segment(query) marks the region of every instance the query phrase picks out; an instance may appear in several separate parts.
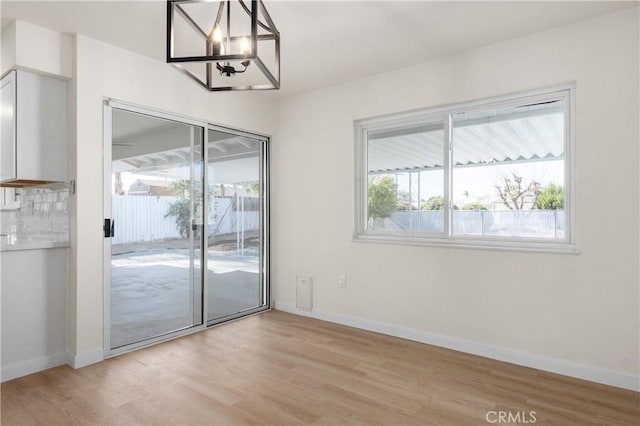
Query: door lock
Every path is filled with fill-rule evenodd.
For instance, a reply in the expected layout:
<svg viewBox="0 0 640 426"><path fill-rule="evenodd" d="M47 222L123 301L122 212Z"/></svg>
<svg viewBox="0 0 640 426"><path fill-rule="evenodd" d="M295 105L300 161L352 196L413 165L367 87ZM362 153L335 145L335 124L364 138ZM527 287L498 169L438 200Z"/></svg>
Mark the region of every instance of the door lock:
<svg viewBox="0 0 640 426"><path fill-rule="evenodd" d="M103 230L104 238L110 238L115 236L115 221L112 219L104 219Z"/></svg>

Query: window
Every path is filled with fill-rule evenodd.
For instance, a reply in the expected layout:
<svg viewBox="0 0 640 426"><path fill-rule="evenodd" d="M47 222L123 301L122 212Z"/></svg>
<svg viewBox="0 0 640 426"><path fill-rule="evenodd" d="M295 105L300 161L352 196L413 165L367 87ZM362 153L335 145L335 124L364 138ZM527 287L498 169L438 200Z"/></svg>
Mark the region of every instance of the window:
<svg viewBox="0 0 640 426"><path fill-rule="evenodd" d="M572 214L573 187L571 169L572 152L571 111L574 88L564 88L560 90L532 93L356 121L356 202L355 239L373 241L571 252L575 250Z"/></svg>

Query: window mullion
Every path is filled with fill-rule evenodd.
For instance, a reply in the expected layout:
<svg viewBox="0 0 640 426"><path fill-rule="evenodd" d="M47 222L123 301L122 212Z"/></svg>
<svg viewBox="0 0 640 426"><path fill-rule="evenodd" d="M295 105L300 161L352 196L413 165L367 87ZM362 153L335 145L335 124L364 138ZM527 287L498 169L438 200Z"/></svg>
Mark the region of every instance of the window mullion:
<svg viewBox="0 0 640 426"><path fill-rule="evenodd" d="M452 169L451 165L452 155L452 114L447 114L445 121L444 138L445 136L444 151L444 213L444 231L447 237L451 237L453 233L452 230L452 196L451 192L452 184Z"/></svg>

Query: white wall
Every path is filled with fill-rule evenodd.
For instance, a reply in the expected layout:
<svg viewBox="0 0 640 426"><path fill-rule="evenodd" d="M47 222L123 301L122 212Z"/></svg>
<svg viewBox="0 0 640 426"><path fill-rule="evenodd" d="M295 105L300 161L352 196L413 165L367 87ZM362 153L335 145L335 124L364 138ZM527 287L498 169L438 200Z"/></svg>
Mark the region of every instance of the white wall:
<svg viewBox="0 0 640 426"><path fill-rule="evenodd" d="M280 104L272 157L272 281L276 307L294 310L296 273L314 277L314 315L425 340L570 374L628 387L638 387L639 331L639 232L638 120L639 112L638 8L448 57L287 99ZM354 160L353 120L367 117L554 86L576 81L577 239L580 255L565 255L358 243L352 241ZM338 274L347 274L348 289L337 288Z"/></svg>
<svg viewBox="0 0 640 426"><path fill-rule="evenodd" d="M16 23L13 21L3 27L0 36L0 75L2 75L12 67L16 62Z"/></svg>
<svg viewBox="0 0 640 426"><path fill-rule="evenodd" d="M72 157L68 178L77 180L77 194L71 201L71 237L68 309L68 344L72 365L79 366L101 359L103 351L103 273L103 239L101 233L103 214L103 152L102 101L106 97L206 120L214 123L265 134L273 133L273 110L271 101L258 92L211 93L205 91L169 65L78 34L75 38L75 83L72 96L75 133L70 150Z"/></svg>
<svg viewBox="0 0 640 426"><path fill-rule="evenodd" d="M2 31L2 56L1 73L15 67L68 78L72 78L72 41L70 35L60 33L20 20L16 20L6 25Z"/></svg>

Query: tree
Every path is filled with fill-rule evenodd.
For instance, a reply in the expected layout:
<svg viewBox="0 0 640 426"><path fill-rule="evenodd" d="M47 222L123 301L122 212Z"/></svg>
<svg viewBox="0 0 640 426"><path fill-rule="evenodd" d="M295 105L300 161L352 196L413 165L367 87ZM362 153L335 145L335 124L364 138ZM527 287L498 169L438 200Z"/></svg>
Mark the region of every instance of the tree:
<svg viewBox="0 0 640 426"><path fill-rule="evenodd" d="M564 209L564 191L563 187L552 183L543 189L538 196L534 205L534 209L547 210L560 210Z"/></svg>
<svg viewBox="0 0 640 426"><path fill-rule="evenodd" d="M540 186L539 182L532 180L527 186L523 182L523 178L512 171L511 176L503 176L503 185L495 185L498 194L504 205L511 210L523 210L525 200L528 196L532 196L532 206L535 206L537 198L540 192L539 188Z"/></svg>
<svg viewBox="0 0 640 426"><path fill-rule="evenodd" d="M410 202L410 193L406 191L401 191L396 191L397 196L396 203L396 210L401 211L405 211L414 210L415 208Z"/></svg>
<svg viewBox="0 0 640 426"><path fill-rule="evenodd" d="M475 201L463 205L460 210L471 210L476 211L483 210L487 210L487 206L479 202Z"/></svg>
<svg viewBox="0 0 640 426"><path fill-rule="evenodd" d="M407 200L400 199L396 201L396 210L401 211L405 211L414 210L415 208L410 204L408 200Z"/></svg>
<svg viewBox="0 0 640 426"><path fill-rule="evenodd" d="M431 197L422 203L420 207L421 210L444 210L444 197L440 196ZM458 210L458 206L454 204L453 207L454 210Z"/></svg>
<svg viewBox="0 0 640 426"><path fill-rule="evenodd" d="M260 183L258 182L252 182L245 185L244 186L244 190L246 194L253 195L259 195L260 191Z"/></svg>
<svg viewBox="0 0 640 426"><path fill-rule="evenodd" d="M440 196L436 196L438 197L431 197L421 204L421 210L444 210L444 197Z"/></svg>
<svg viewBox="0 0 640 426"><path fill-rule="evenodd" d="M389 217L396 209L396 197L397 185L392 176L374 176L370 178L368 189L368 217L376 219Z"/></svg>
<svg viewBox="0 0 640 426"><path fill-rule="evenodd" d="M172 182L171 187L172 191L178 198L175 202L171 203L164 218L172 217L176 217L176 226L179 233L183 238L188 238L191 226L191 199L192 189L189 180L179 180L181 181ZM197 191L193 191L196 195L194 202L194 211L197 211L198 207L201 203L201 195L199 196Z"/></svg>

